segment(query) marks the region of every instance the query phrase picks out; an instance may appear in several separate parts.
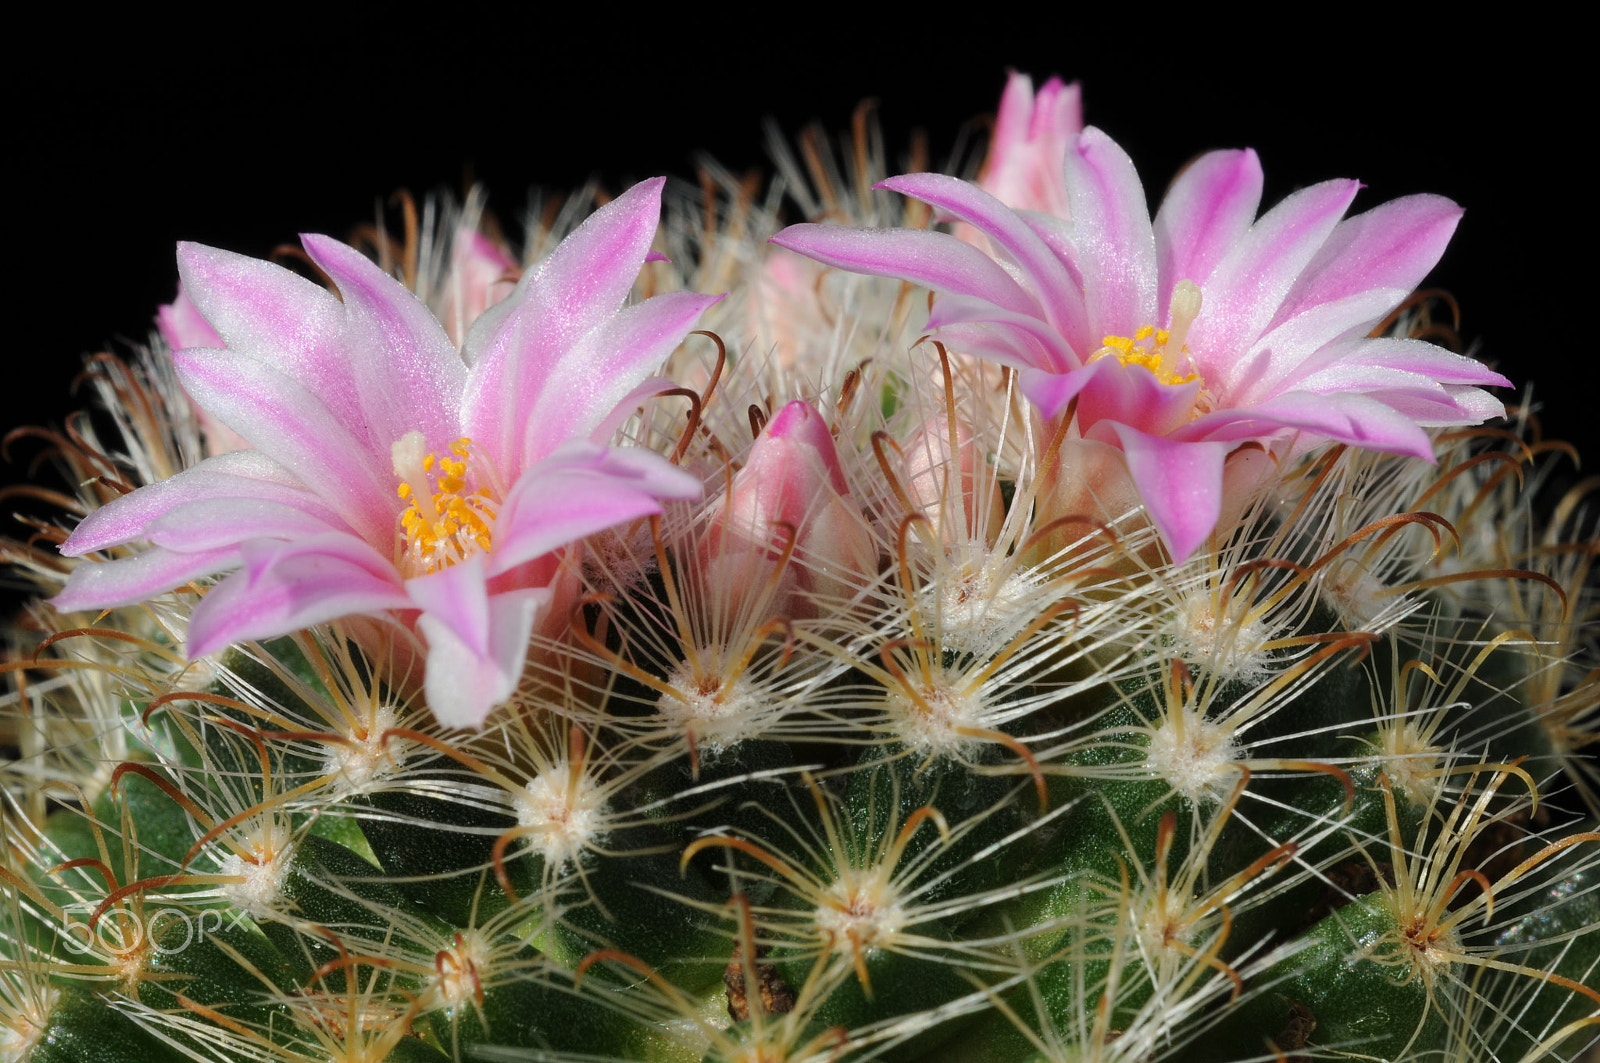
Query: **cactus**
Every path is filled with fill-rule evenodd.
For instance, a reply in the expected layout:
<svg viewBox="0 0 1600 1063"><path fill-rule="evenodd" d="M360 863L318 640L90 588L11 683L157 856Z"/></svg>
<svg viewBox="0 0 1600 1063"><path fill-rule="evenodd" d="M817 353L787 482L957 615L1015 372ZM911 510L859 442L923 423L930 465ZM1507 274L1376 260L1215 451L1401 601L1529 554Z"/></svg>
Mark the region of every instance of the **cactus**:
<svg viewBox="0 0 1600 1063"><path fill-rule="evenodd" d="M1096 436L1093 387L1051 406L1062 373L1004 353L999 320L952 312L996 223L953 187L902 177L893 187L962 217L956 235L916 245L969 271L934 277L934 328L892 247L875 269L846 270L832 230L790 230L771 248L778 212L730 182L704 216L644 185L594 216L531 225L522 263L478 230L479 203L440 203L425 247L380 240L374 267L326 237L307 246L344 298L203 248L183 260L204 316L182 295L146 351L89 363L101 417L40 434L77 494L48 493L65 512L6 547L14 569L52 599L12 633L0 926L0 1058L10 1061L379 1060L923 1061L1578 1060L1600 1043L1600 792L1591 760L1600 711L1593 482L1555 491L1569 453L1519 407L1483 426L1490 372L1429 352L1432 417L1394 381L1365 392L1425 443L1371 445L1271 424L1234 437L1210 487L1160 496L1140 438L1178 464L1211 445L1130 415ZM425 454L421 430L379 440L398 482L393 560L374 550L359 602L324 535L284 522L279 553L215 530L208 499L180 509L136 493L260 435L189 348L244 349L244 330L214 277L229 270L297 301L296 335L347 337L380 326L394 348L438 336L466 349L464 423L530 385L542 396L524 420ZM1075 90L1012 79L981 188L1038 218L1084 200L1028 198L1069 152L1106 149L1077 127ZM932 227L925 205L881 189L865 139L849 173L779 161L790 200L813 221L828 209L864 226ZM1105 365L1183 390L1184 334L1216 289L1181 282L1159 337L1106 335ZM634 304L548 317L558 264L620 230ZM1393 293L1373 336L1451 338L1431 298ZM481 610L484 646L470 646L431 579L445 569ZM337 504L297 470L272 488L308 513ZM619 411L548 446L536 432L620 400ZM613 380L596 336L642 344ZM516 342L540 347L542 363L481 370ZM272 370L292 375L328 352L310 340ZM248 449L210 475L268 478ZM273 566L294 549L310 574L297 584ZM1202 420L1226 398L1210 377L1197 407ZM323 451L331 480L364 457ZM1049 136L1023 132L1035 104Z"/></svg>

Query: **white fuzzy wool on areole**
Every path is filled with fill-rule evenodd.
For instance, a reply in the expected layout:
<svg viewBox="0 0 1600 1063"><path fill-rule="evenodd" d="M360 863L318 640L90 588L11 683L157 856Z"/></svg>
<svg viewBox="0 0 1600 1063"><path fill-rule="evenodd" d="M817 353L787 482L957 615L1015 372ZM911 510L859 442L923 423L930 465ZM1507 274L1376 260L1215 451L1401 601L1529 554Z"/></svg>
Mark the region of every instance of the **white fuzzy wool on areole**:
<svg viewBox="0 0 1600 1063"><path fill-rule="evenodd" d="M534 777L513 799L519 826L527 830L532 840L533 849L542 856L550 868L560 868L577 861L585 849L594 844L603 833L605 796L602 788L581 771L570 771L568 765L559 762Z"/></svg>
<svg viewBox="0 0 1600 1063"><path fill-rule="evenodd" d="M222 884L221 895L233 906L257 918L274 918L281 913L281 893L291 866L293 847L289 830L281 824L274 823L267 826L251 846L250 859L231 851L219 860L219 870L222 875L236 876L238 881Z"/></svg>
<svg viewBox="0 0 1600 1063"><path fill-rule="evenodd" d="M1233 763L1238 754L1232 727L1206 719L1203 713L1178 709L1151 732L1146 764L1180 793L1197 803L1221 800L1234 786L1240 774Z"/></svg>

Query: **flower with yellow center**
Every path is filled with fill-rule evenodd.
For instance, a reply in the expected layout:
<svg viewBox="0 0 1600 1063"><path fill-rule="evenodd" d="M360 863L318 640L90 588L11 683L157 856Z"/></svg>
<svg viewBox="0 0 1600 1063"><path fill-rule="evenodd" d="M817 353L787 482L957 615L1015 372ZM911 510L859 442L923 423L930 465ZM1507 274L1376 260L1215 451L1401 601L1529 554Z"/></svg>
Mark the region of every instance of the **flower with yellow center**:
<svg viewBox="0 0 1600 1063"><path fill-rule="evenodd" d="M1504 411L1480 386L1510 383L1480 363L1416 340L1367 337L1438 261L1462 211L1438 196L1413 195L1341 221L1360 185L1352 180L1333 180L1300 190L1258 219L1263 174L1254 151L1208 152L1179 174L1153 220L1131 159L1103 132L1090 127L1069 141L1065 154L1062 216L1012 210L975 185L945 175L912 173L879 185L914 197L985 235L991 254L949 234L920 230L868 230L813 224L790 226L772 241L834 267L909 280L937 292L928 324L949 347L1017 368L1022 389L1044 419L1047 437L1059 429L1119 456L1151 522L1176 560L1188 557L1209 537L1223 512L1224 466L1237 450L1291 450L1330 439L1354 446L1432 458L1427 426L1472 424Z"/></svg>
<svg viewBox="0 0 1600 1063"><path fill-rule="evenodd" d="M605 447L620 411L671 385L647 378L688 333L713 297L673 292L623 307L655 236L663 180L641 183L597 212L472 326L460 351L418 298L354 249L323 236L304 236L305 251L340 291L336 295L276 265L192 244L180 247L182 285L226 349L187 348L174 356L183 386L198 404L254 448L220 455L90 513L61 549L74 556L148 540L150 548L107 563L79 565L54 605L65 611L130 605L201 577L236 569L208 592L191 614L189 654L202 657L238 639L267 638L357 613L392 621L425 647L427 704L446 726L477 726L519 683L535 622L550 611L564 545L622 522L661 512L661 500L698 497L701 483L650 451Z"/></svg>

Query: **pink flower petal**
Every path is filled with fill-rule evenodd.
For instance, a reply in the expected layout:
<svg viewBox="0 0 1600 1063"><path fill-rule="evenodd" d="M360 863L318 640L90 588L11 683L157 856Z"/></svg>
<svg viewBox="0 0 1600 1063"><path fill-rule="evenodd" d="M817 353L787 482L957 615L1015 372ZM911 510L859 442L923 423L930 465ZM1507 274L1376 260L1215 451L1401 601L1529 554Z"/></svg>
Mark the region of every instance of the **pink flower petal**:
<svg viewBox="0 0 1600 1063"><path fill-rule="evenodd" d="M1206 374L1212 364L1251 347L1273 320L1294 282L1328 237L1360 187L1357 181L1333 180L1295 192L1257 221L1220 261L1204 285L1204 303L1188 339L1191 350L1205 353L1200 370Z"/></svg>
<svg viewBox="0 0 1600 1063"><path fill-rule="evenodd" d="M945 331L958 326L981 326L999 330L1016 349L1006 353L1002 344L994 360L1020 368L1037 367L1052 372L1066 372L1078 366L1079 358L1075 351L1064 343L1060 332L1036 316L1005 311L984 300L968 296L946 295L936 300L929 314L928 328Z"/></svg>
<svg viewBox="0 0 1600 1063"><path fill-rule="evenodd" d="M1384 403L1359 394L1293 392L1277 396L1248 409L1220 411L1196 419L1183 430L1181 438L1238 441L1269 437L1288 428L1364 448L1406 454L1432 460L1432 441L1415 422Z"/></svg>
<svg viewBox="0 0 1600 1063"><path fill-rule="evenodd" d="M1006 322L984 321L971 323L958 322L941 326L936 338L950 350L977 357L1024 371L1038 370L1048 374L1067 370L1058 369L1060 358L1045 349L1040 342L1035 329L1019 327Z"/></svg>
<svg viewBox="0 0 1600 1063"><path fill-rule="evenodd" d="M1068 405L1093 379L1097 372L1092 366L1063 373L1057 373L1036 369L1024 369L1019 375L1019 384L1024 395L1039 411L1041 417L1051 420L1061 415Z"/></svg>
<svg viewBox="0 0 1600 1063"><path fill-rule="evenodd" d="M1078 397L1077 418L1080 424L1091 427L1105 421L1139 426L1141 430L1156 435L1165 435L1187 423L1201 388L1199 379L1178 385L1160 383L1154 374L1141 365L1126 365L1110 356L1097 359L1084 372L1089 378Z"/></svg>
<svg viewBox="0 0 1600 1063"><path fill-rule="evenodd" d="M1329 347L1346 334L1363 335L1406 294L1389 289L1378 289L1310 308L1274 328L1254 344L1249 356L1230 365L1202 354L1198 360L1208 385L1228 405L1249 405L1290 388L1290 382L1313 369L1335 349L1348 354L1349 343Z"/></svg>
<svg viewBox="0 0 1600 1063"><path fill-rule="evenodd" d="M613 439L626 421L648 400L682 388L679 383L665 376L652 376L645 379L619 401L613 408L589 433L588 440L598 445L606 445Z"/></svg>
<svg viewBox="0 0 1600 1063"><path fill-rule="evenodd" d="M995 260L970 245L947 234L905 229L876 230L807 223L790 226L771 238L772 243L834 267L856 272L907 280L935 291L979 297L1007 311L1040 316L1041 308Z"/></svg>
<svg viewBox="0 0 1600 1063"><path fill-rule="evenodd" d="M207 655L237 640L271 637L345 616L406 608L411 604L391 562L354 535L329 534L295 542L261 541L246 543L239 551L244 567L212 589L192 613L188 651L191 658Z"/></svg>
<svg viewBox="0 0 1600 1063"><path fill-rule="evenodd" d="M1186 560L1210 535L1221 513L1224 462L1229 448L1221 442L1181 442L1141 432L1127 425L1113 425L1121 443L1130 474L1148 510L1152 522L1176 561Z"/></svg>
<svg viewBox="0 0 1600 1063"><path fill-rule="evenodd" d="M74 567L62 592L48 602L60 612L69 612L116 608L137 604L193 580L207 576L237 564L237 548L229 548L198 553L179 553L153 547L130 557L104 562L87 562Z"/></svg>
<svg viewBox="0 0 1600 1063"><path fill-rule="evenodd" d="M547 392L547 381L561 370L572 349L612 318L632 290L656 230L664 177L642 182L595 212L535 269L528 271L508 298L481 316L469 333L463 355L471 370L463 403L463 426L477 448L501 469L515 472L520 462L525 416ZM596 421L611 409L609 404L594 414Z"/></svg>
<svg viewBox="0 0 1600 1063"><path fill-rule="evenodd" d="M1341 222L1302 272L1279 311L1278 320L1286 320L1309 306L1339 300L1360 292L1383 287L1408 292L1416 288L1441 257L1464 211L1451 200L1436 195L1413 195L1394 200Z"/></svg>
<svg viewBox="0 0 1600 1063"><path fill-rule="evenodd" d="M213 498L258 498L280 501L330 520L334 515L315 495L304 490L287 470L257 451L238 451L209 459L162 482L150 485L110 502L86 516L60 548L64 556L77 556L145 538L145 528L176 507Z"/></svg>
<svg viewBox="0 0 1600 1063"><path fill-rule="evenodd" d="M605 448L574 441L527 470L506 499L495 525L495 548L486 572L490 577L607 528L662 512L661 499L697 499L703 490L700 480L649 451Z"/></svg>
<svg viewBox="0 0 1600 1063"><path fill-rule="evenodd" d="M424 610L415 625L429 645L424 691L430 708L444 727L479 727L494 707L513 695L520 680L535 619L550 601L551 591L542 588L488 595L480 558L472 558L443 571L408 581L407 588L415 604Z"/></svg>
<svg viewBox="0 0 1600 1063"><path fill-rule="evenodd" d="M545 378L525 391L513 423L522 427L523 436L519 459L513 468L526 466L550 453L562 440L587 437L636 386L660 366L696 324L701 314L721 298L679 292L660 295L620 311L577 341L557 363L551 366ZM469 435L480 422L470 394L464 420Z"/></svg>
<svg viewBox="0 0 1600 1063"><path fill-rule="evenodd" d="M1505 416L1504 406L1499 400L1478 388L1455 385L1436 385L1425 389L1413 382L1395 387L1372 387L1362 391L1363 395L1381 403L1422 427L1440 427L1479 423L1487 419Z"/></svg>
<svg viewBox="0 0 1600 1063"><path fill-rule="evenodd" d="M158 308L157 317L158 329L163 340L172 351L190 347L220 348L227 345L206 320L180 284L178 292L172 304L164 305Z"/></svg>
<svg viewBox="0 0 1600 1063"><path fill-rule="evenodd" d="M183 287L224 341L227 348L269 364L309 391L321 395L339 417L349 420L359 415L352 367L340 341L344 322L343 307L332 293L288 270L268 262L193 243L178 244L178 265Z"/></svg>
<svg viewBox="0 0 1600 1063"><path fill-rule="evenodd" d="M192 349L174 355L182 384L194 398L258 450L273 459L313 490L356 530L373 542L391 536L396 506L392 465L378 464L389 457L352 433L344 420L324 403L322 394L309 392L268 364L235 352Z"/></svg>
<svg viewBox="0 0 1600 1063"><path fill-rule="evenodd" d="M1157 276L1155 242L1143 189L1129 156L1104 133L1091 126L1068 147L1065 174L1091 332L1129 336L1139 327L1156 323ZM1090 341L1098 344L1101 337L1095 334Z"/></svg>
<svg viewBox="0 0 1600 1063"><path fill-rule="evenodd" d="M1421 374L1443 383L1485 385L1511 387L1511 381L1477 360L1422 341L1407 338L1387 337L1361 340L1346 346L1334 347L1330 356L1319 355L1314 363L1319 370L1339 360L1386 367Z"/></svg>
<svg viewBox="0 0 1600 1063"><path fill-rule="evenodd" d="M1247 149L1209 152L1187 166L1175 180L1163 200L1153 224L1160 281L1156 304L1163 309L1169 306L1174 285L1185 278L1203 286L1213 270L1234 244L1243 238L1254 221L1262 193L1263 175L1257 153Z"/></svg>
<svg viewBox="0 0 1600 1063"><path fill-rule="evenodd" d="M466 378L466 366L438 322L412 293L353 248L324 236L308 234L301 239L312 260L329 275L341 293L346 323L342 340L353 368L352 381L362 420L351 426L370 450L381 451L414 429L422 432L430 449L443 450L460 434L459 402Z"/></svg>
<svg viewBox="0 0 1600 1063"><path fill-rule="evenodd" d="M1442 397L1445 393L1441 384L1423 375L1386 366L1365 364L1345 361L1332 363L1321 370L1295 378L1293 390L1315 393L1348 392L1367 392L1384 389L1415 390L1419 395L1432 393Z"/></svg>
<svg viewBox="0 0 1600 1063"><path fill-rule="evenodd" d="M1244 395L1231 395L1229 405L1251 406L1279 393L1295 390L1325 392L1344 389L1363 390L1354 374L1368 367L1399 371L1414 375L1421 390L1428 391L1436 384L1461 384L1511 386L1507 379L1480 362L1421 341L1400 338L1360 339L1325 342L1297 361L1263 367ZM1315 309L1272 331L1262 345L1320 314ZM1381 292L1348 298L1345 303L1367 298L1382 302ZM1320 337L1314 331L1301 348L1311 347ZM1342 388L1338 381L1348 381Z"/></svg>
<svg viewBox="0 0 1600 1063"><path fill-rule="evenodd" d="M891 178L876 185L924 201L945 213L966 222L985 234L996 249L1017 266L1016 278L1043 311L1046 320L1063 335L1084 319L1084 303L1066 270L1044 242L1017 215L998 200L965 181L947 175L923 173Z"/></svg>
<svg viewBox="0 0 1600 1063"><path fill-rule="evenodd" d="M341 522L331 522L293 503L255 498L227 498L193 502L180 506L147 526L146 537L156 546L189 553L220 549L257 539L298 539L332 532L350 534Z"/></svg>
<svg viewBox="0 0 1600 1063"><path fill-rule="evenodd" d="M1477 424L1487 420L1507 416L1504 404L1492 395L1476 387L1446 384L1445 389L1460 414L1459 418L1444 422L1418 422L1430 426L1446 425ZM1401 408L1395 400L1388 399L1397 409Z"/></svg>

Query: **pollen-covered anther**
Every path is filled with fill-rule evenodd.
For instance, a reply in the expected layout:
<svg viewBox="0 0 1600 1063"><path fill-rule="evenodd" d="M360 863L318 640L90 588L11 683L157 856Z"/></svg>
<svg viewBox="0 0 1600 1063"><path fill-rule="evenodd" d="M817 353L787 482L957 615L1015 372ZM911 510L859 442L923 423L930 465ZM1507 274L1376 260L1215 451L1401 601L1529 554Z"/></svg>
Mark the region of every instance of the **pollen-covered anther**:
<svg viewBox="0 0 1600 1063"><path fill-rule="evenodd" d="M1179 385L1200 379L1185 345L1188 332L1201 307L1201 289L1191 280L1181 280L1175 287L1171 301L1171 329L1158 329L1152 325L1141 326L1132 337L1107 335L1102 338L1102 347L1091 356L1091 360L1107 356L1114 356L1125 365L1139 365L1149 370L1161 384Z"/></svg>
<svg viewBox="0 0 1600 1063"><path fill-rule="evenodd" d="M471 487L473 479L469 465L471 439L456 439L445 458L426 451L426 440L420 431L411 431L390 447L399 498L409 504L399 517L395 563L406 579L437 571L491 547L493 527L499 502L489 487Z"/></svg>
<svg viewBox="0 0 1600 1063"><path fill-rule="evenodd" d="M1147 765L1177 791L1193 801L1222 800L1235 787L1239 773L1234 764L1237 751L1231 727L1206 719L1202 713L1180 710L1165 720L1151 733L1147 757Z"/></svg>
<svg viewBox="0 0 1600 1063"><path fill-rule="evenodd" d="M559 763L533 777L514 798L519 826L527 830L532 849L543 857L547 865L558 867L577 861L584 849L596 842L603 832L605 798L603 790L585 772L570 770L568 765Z"/></svg>

